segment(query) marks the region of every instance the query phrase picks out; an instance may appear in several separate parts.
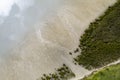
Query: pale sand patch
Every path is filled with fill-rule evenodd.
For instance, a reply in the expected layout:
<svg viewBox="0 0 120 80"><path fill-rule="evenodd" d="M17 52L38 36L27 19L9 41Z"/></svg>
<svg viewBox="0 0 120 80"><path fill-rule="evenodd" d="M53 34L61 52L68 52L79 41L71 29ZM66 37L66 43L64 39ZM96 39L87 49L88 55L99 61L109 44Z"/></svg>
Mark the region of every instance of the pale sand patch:
<svg viewBox="0 0 120 80"><path fill-rule="evenodd" d="M89 23L93 21L93 20L104 12L108 7L114 3L115 3L115 0L73 0L66 0L63 4L57 11L57 13L43 23L40 22L38 25L33 27L34 30L29 33L21 45L20 45L10 52L11 53L5 60L1 61L0 62L0 80L35 80L41 76L44 73L54 72L54 69L59 67L64 63L68 65L76 75L77 77L75 78L79 78L91 72L86 70L80 66L75 66L72 61L72 57L68 54L69 51L73 51L78 45L80 36L81 36L86 28L88 28Z"/></svg>

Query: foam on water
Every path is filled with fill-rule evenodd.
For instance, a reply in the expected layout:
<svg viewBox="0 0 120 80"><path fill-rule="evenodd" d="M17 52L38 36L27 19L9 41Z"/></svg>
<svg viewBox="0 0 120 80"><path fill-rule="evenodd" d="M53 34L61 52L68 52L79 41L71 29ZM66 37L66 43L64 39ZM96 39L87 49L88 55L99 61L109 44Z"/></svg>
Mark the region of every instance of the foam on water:
<svg viewBox="0 0 120 80"><path fill-rule="evenodd" d="M5 54L5 53L23 40L25 34L31 30L35 28L33 26L40 22L44 21L44 19L50 15L52 15L52 13L55 13L55 9L59 6L60 3L61 5L61 1L58 1L52 0L52 2L48 1L49 2L43 0L37 1L39 0L15 0L10 3L12 4L10 4L5 0L4 4L6 1L7 3L5 4L9 4L10 5L5 7L9 7L12 9L8 10L7 9L3 7L3 9L1 12L5 12L3 10L4 10L8 12L4 13L7 14L6 16L0 15L0 45L1 43L0 48L0 55L3 54L1 55ZM2 4L2 1L1 2Z"/></svg>
<svg viewBox="0 0 120 80"><path fill-rule="evenodd" d="M0 80L35 80L40 77L43 73L49 73L54 72L55 68L59 67L64 63L69 66L76 75L77 76L74 80L90 73L90 71L88 71L82 67L74 65L72 61L73 57L68 54L69 52L74 50L77 46L78 48L79 40L80 36L83 34L84 30L88 27L89 23L93 21L94 19L100 15L106 10L108 6L112 5L117 0L74 0L76 1L70 0L45 0L41 1L35 0L33 6L29 7L25 10L24 11L20 11L18 16L18 20L20 20L21 26L18 26L17 27L18 24L13 23L9 23L14 25L10 26L13 27L12 32L19 38L14 42L15 37L12 36L11 39L13 39L13 43L12 44L16 42L18 44L16 45L5 52L7 55L3 57L5 58L0 58ZM8 23L5 23L4 29L5 31L0 34L0 41L2 41L1 39L6 40L10 33L9 30ZM9 42L8 45L6 44L1 44L5 46L5 50L7 45L8 47L9 46ZM0 28L4 28L0 24ZM11 21L14 18L10 18ZM8 16L6 19L9 20ZM19 29L22 26L23 28ZM16 32L13 31L19 30ZM8 31L9 33L5 33ZM24 33L23 35L20 34ZM18 34L16 33L19 32ZM25 29L25 33L24 32Z"/></svg>

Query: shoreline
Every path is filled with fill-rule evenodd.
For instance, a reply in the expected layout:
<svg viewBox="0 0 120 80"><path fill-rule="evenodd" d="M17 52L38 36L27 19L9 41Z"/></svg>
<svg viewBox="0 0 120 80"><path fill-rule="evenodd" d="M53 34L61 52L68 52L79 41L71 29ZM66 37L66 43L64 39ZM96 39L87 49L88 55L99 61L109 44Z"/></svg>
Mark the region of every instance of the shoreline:
<svg viewBox="0 0 120 80"><path fill-rule="evenodd" d="M85 77L90 77L88 76L94 75L95 72L98 72L104 69L105 68L116 65L120 63L120 59L107 65L100 68L94 70L89 74L79 79L80 80L84 78Z"/></svg>
<svg viewBox="0 0 120 80"><path fill-rule="evenodd" d="M108 2L107 3L108 0L104 3L104 0L101 1L99 0L95 2L94 1L96 0L92 0L93 2L88 1L84 1L84 0L80 2L78 1L78 2L70 1L72 2L67 1L69 2L66 1L65 6L61 7L61 9L59 9L57 14L54 16L56 17L49 20L44 24L43 25L44 29L41 29L41 33L44 40L42 41L49 41L49 43L42 43L38 36L40 36L40 33L36 34L39 30L38 28L34 31L31 33L27 35L30 37L27 37L26 42L19 47L17 47L10 53L12 53L11 58L10 56L7 62L2 65L0 64L1 70L0 68L0 73L3 79L3 80L7 80L6 75L6 73L9 79L10 77L10 80L34 80L40 76L41 76L42 73L46 73L54 71L54 67L55 68L59 67L62 63L66 63L75 73L78 76L84 76L84 74L87 74L86 70L78 66L75 68L71 58L67 53L68 50L72 51L74 46L75 49L77 45L78 47L78 42L79 36L83 34L85 29L88 27L89 23L101 14L108 6L113 4L115 2L112 0ZM95 8L96 4L95 6L96 2L98 4L98 8ZM4 72L2 75L2 70L4 70ZM79 68L79 71L75 69ZM76 34L77 34L77 36L73 35ZM53 20L55 21L50 21ZM12 76L11 74L12 72Z"/></svg>

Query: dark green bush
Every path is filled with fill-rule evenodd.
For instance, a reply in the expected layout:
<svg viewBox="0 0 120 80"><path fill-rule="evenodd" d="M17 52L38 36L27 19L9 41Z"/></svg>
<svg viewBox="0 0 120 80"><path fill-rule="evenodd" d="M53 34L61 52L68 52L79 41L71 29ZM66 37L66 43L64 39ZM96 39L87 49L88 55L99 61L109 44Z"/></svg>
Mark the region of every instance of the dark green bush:
<svg viewBox="0 0 120 80"><path fill-rule="evenodd" d="M79 47L80 47L82 51L81 50L81 55L79 55L75 58L74 59L78 64L83 66L88 69L97 68L101 67L107 64L119 59L120 57L120 2L119 0L116 4L108 8L108 9L105 13L105 14L101 16L89 25L89 27L85 32L81 38L80 40L80 44Z"/></svg>
<svg viewBox="0 0 120 80"><path fill-rule="evenodd" d="M36 80L68 80L73 77L75 77L75 75L71 70L71 69L64 64L63 65L61 68L56 69L56 72L52 74L46 75L47 74L43 74L43 76L39 79Z"/></svg>

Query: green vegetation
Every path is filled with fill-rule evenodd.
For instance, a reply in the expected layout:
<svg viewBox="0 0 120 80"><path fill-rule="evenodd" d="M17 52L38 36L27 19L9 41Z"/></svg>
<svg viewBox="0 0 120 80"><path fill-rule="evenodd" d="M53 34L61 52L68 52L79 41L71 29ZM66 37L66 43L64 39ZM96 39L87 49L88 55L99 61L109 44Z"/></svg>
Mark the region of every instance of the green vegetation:
<svg viewBox="0 0 120 80"><path fill-rule="evenodd" d="M120 57L120 1L117 2L117 3L110 7L108 9L104 14L104 15L101 16L89 25L89 27L85 32L81 38L80 40L80 44L79 46L81 49L82 50L80 55L79 55L75 58L74 59L78 64L83 66L88 69L98 68L110 63L114 61L119 59Z"/></svg>
<svg viewBox="0 0 120 80"><path fill-rule="evenodd" d="M70 70L72 69L68 68L64 63L62 67L57 69L55 73L47 75L45 74L42 75L44 76L39 79L36 80L69 80L71 78L75 77L75 74Z"/></svg>
<svg viewBox="0 0 120 80"><path fill-rule="evenodd" d="M120 64L116 64L118 65L113 65L109 67L103 69L97 72L95 72L91 75L87 77L86 77L83 79L81 80L120 80Z"/></svg>

